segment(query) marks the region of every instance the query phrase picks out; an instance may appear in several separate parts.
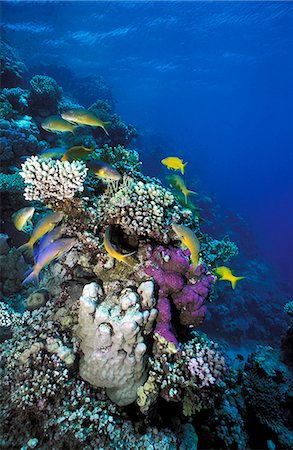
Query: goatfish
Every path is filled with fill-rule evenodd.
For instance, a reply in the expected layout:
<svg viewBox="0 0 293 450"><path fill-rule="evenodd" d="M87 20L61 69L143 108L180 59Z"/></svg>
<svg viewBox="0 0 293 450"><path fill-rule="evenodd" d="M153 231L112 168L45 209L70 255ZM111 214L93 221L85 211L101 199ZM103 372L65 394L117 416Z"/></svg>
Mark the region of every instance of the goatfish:
<svg viewBox="0 0 293 450"><path fill-rule="evenodd" d="M67 161L71 162L75 160L82 160L93 154L95 149L95 145L90 148L86 148L82 146L74 146L65 152L61 158L61 161Z"/></svg>
<svg viewBox="0 0 293 450"><path fill-rule="evenodd" d="M89 160L85 161L85 163L89 171L95 175L99 178L103 179L118 180L121 178L121 174L113 167L106 163L102 161L94 159L95 160Z"/></svg>
<svg viewBox="0 0 293 450"><path fill-rule="evenodd" d="M50 159L60 159L65 154L66 150L66 149L61 147L57 147L55 148L45 149L45 150L41 152L40 157L46 159L52 158Z"/></svg>
<svg viewBox="0 0 293 450"><path fill-rule="evenodd" d="M74 246L76 242L76 238L67 238L63 239L60 239L48 245L39 255L35 264L32 269L22 283L24 284L35 281L38 282L38 277L41 270L51 262L56 259L59 259L62 255L70 250Z"/></svg>
<svg viewBox="0 0 293 450"><path fill-rule="evenodd" d="M71 132L73 133L76 126L63 119L62 117L58 116L50 116L41 123L41 127L46 131L56 133Z"/></svg>
<svg viewBox="0 0 293 450"><path fill-rule="evenodd" d="M166 177L166 178L170 185L181 192L184 196L185 200L185 204L188 205L188 196L192 194L197 195L197 193L188 189L187 188L185 182L181 176L179 175L174 175L176 174Z"/></svg>
<svg viewBox="0 0 293 450"><path fill-rule="evenodd" d="M86 125L94 127L101 127L108 136L109 134L106 128L108 126L112 123L110 122L104 122L98 118L97 118L95 114L87 110L83 109L72 109L61 113L61 117L67 121L73 123L81 125Z"/></svg>
<svg viewBox="0 0 293 450"><path fill-rule="evenodd" d="M181 241L184 247L185 245L189 250L191 254L190 258L192 262L192 264L196 267L199 259L200 245L199 241L194 232L189 228L183 225L176 224L172 224L172 228L173 230Z"/></svg>
<svg viewBox="0 0 293 450"><path fill-rule="evenodd" d="M63 219L64 214L59 212L55 212L57 213L52 213L48 214L37 223L28 242L17 249L22 252L28 255L33 255L33 247L35 243L39 240L46 234L53 230L58 223Z"/></svg>
<svg viewBox="0 0 293 450"><path fill-rule="evenodd" d="M232 271L228 267L222 266L221 266L214 269L215 274L218 276L220 281L227 280L225 281L230 281L231 283L232 288L235 289L236 285L237 282L242 279L247 278L243 276L238 277L233 275Z"/></svg>
<svg viewBox="0 0 293 450"><path fill-rule="evenodd" d="M112 243L111 244L110 237L110 226L108 226L105 232L103 242L105 249L110 256L127 265L131 267L133 266L126 260L126 259L135 253L137 253L135 251L127 254L122 254L117 251Z"/></svg>
<svg viewBox="0 0 293 450"><path fill-rule="evenodd" d="M57 240L61 238L62 234L62 226L58 226L48 233L43 236L40 240L38 246L34 251L34 257L36 261L39 254L47 247L52 243Z"/></svg>
<svg viewBox="0 0 293 450"><path fill-rule="evenodd" d="M189 163L183 163L183 160L177 157L167 157L163 159L162 158L161 163L165 166L170 170L171 169L177 171L175 170L180 170L183 176L184 174L185 166Z"/></svg>
<svg viewBox="0 0 293 450"><path fill-rule="evenodd" d="M14 224L16 229L20 231L23 231L27 224L32 224L31 220L35 211L35 207L25 207L15 212L12 216L12 220Z"/></svg>

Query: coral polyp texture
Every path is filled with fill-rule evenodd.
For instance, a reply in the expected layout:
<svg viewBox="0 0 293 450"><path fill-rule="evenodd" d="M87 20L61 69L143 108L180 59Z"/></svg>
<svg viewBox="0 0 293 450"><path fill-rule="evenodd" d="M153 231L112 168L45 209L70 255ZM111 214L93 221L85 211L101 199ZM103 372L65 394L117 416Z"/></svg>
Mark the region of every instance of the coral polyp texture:
<svg viewBox="0 0 293 450"><path fill-rule="evenodd" d="M80 105L78 99L66 97L58 84L45 70L31 79L29 90L19 86L25 67L16 61L14 53L4 45L2 73L5 87L0 95L0 130L2 134L0 189L3 200L3 217L0 238L1 299L0 306L0 447L10 449L148 449L157 450L209 448L219 449L276 448L293 448L290 428L292 399L289 392L290 373L270 348L261 348L246 359L232 355L216 341L219 327L225 327L234 339L238 339L240 326L245 322L255 298L250 277L249 291L245 298L242 288L227 292L230 286L218 287L214 269L229 262L238 252L238 246L228 238L212 237L203 231L208 224L181 201L176 190L170 191L160 180L143 175L139 152L130 146L138 132L133 125L124 123L113 109L114 102L108 89L99 77L78 79L67 69L58 67L58 74L69 79L73 90L82 98L83 85L90 98L87 105ZM108 135L101 127L81 126L73 133L54 134L41 128L41 123L49 116L86 108L100 120L107 122ZM102 173L89 173L88 162L94 160L120 176L114 180ZM80 160L61 161L59 156L74 146L82 146ZM27 273L39 273L39 286L23 282ZM213 340L204 333L211 313L216 319L212 324ZM248 271L253 274L259 267L252 260ZM292 341L292 325L283 345ZM43 153L44 148L55 155L53 160ZM182 230L191 240L187 240L174 230ZM288 359L293 352L283 350L283 357ZM29 218L21 216L30 209L34 212ZM259 301L257 310L262 312L265 306ZM254 316L254 330L261 323ZM16 214L22 225L14 226ZM28 247L33 249L33 258L27 254ZM290 315L293 307L290 303L286 309ZM102 98L91 98L99 91ZM66 248L60 244L74 242ZM260 425L256 434L254 424Z"/></svg>
<svg viewBox="0 0 293 450"><path fill-rule="evenodd" d="M83 184L87 173L87 169L84 163L78 161L74 161L70 163L68 161L62 162L58 160L42 160L42 158L35 156L30 157L22 165L22 171L19 173L24 180L25 185L24 196L26 200L42 200L55 198L59 200L69 199L73 198L76 193L82 192L84 188Z"/></svg>

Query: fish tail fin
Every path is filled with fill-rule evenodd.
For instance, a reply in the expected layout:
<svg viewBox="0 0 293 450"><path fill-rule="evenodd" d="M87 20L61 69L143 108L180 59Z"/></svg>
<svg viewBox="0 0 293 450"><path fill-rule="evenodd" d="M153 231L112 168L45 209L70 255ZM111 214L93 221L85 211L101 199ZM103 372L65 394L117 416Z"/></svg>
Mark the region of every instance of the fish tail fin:
<svg viewBox="0 0 293 450"><path fill-rule="evenodd" d="M39 280L38 275L39 277L39 272L35 267L25 273L26 277L22 282L21 284L24 285L28 283L35 282L33 283L39 284Z"/></svg>
<svg viewBox="0 0 293 450"><path fill-rule="evenodd" d="M185 168L188 163L187 161L186 163L182 164L181 168L181 172L183 176L184 174Z"/></svg>
<svg viewBox="0 0 293 450"><path fill-rule="evenodd" d="M103 123L103 127L102 127L106 134L109 136L109 131L108 133L107 127L108 127L113 123L109 121L110 122L105 122Z"/></svg>
<svg viewBox="0 0 293 450"><path fill-rule="evenodd" d="M18 247L17 251L26 255L27 256L33 256L33 245L30 241L25 244L24 244L19 247Z"/></svg>
<svg viewBox="0 0 293 450"><path fill-rule="evenodd" d="M188 196L191 195L199 195L194 191L186 189L183 193L185 198L185 204L188 205Z"/></svg>
<svg viewBox="0 0 293 450"><path fill-rule="evenodd" d="M129 257L135 254L136 252L137 251L132 251L134 252L131 252L122 256L122 259L123 263L124 263L130 267L134 266L128 262L127 259Z"/></svg>
<svg viewBox="0 0 293 450"><path fill-rule="evenodd" d="M234 277L231 281L232 288L235 289L236 285L238 281L245 278L244 276L239 276L241 277Z"/></svg>

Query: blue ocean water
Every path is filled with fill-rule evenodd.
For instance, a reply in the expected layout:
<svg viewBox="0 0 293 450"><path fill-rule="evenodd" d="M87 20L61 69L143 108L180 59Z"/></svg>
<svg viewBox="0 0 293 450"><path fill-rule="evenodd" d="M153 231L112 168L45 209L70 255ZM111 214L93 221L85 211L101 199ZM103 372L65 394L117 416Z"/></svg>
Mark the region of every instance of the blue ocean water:
<svg viewBox="0 0 293 450"><path fill-rule="evenodd" d="M101 75L110 86L116 101L116 109L126 121L133 122L144 136L145 147L142 156L147 173L163 177L166 173L159 163L162 156L177 155L188 161L187 180L192 184L199 181L202 190L216 197L223 210L236 212L242 215L249 224L252 245L256 246L259 254L271 265L279 279L292 285L293 263L293 49L293 6L291 2L91 2L16 2L5 2L2 17L4 34L29 67L44 65L66 66L79 76ZM91 103L91 99L83 98L84 107ZM66 77L59 82L66 90ZM54 75L58 82L58 69Z"/></svg>

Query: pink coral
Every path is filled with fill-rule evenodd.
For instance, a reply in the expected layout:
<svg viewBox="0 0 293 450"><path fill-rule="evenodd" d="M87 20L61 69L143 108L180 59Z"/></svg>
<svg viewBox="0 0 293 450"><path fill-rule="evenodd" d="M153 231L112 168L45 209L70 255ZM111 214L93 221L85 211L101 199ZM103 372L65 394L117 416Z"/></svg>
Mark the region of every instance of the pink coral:
<svg viewBox="0 0 293 450"><path fill-rule="evenodd" d="M221 378L222 374L226 372L225 365L225 358L216 351L205 345L198 349L196 353L195 357L191 358L188 363L188 368L192 376L197 377L198 381L200 387L208 386L217 382Z"/></svg>

